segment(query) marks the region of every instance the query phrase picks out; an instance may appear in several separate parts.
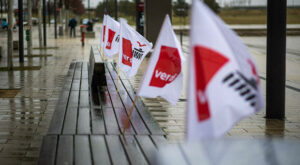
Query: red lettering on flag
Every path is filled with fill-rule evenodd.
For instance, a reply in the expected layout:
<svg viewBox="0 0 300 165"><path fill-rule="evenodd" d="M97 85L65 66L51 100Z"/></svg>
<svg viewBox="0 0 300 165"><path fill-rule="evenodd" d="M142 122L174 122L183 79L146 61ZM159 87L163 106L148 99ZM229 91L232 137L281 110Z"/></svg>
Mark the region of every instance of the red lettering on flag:
<svg viewBox="0 0 300 165"><path fill-rule="evenodd" d="M104 24L103 29L103 41L104 43L105 36L105 32L106 26Z"/></svg>
<svg viewBox="0 0 300 165"><path fill-rule="evenodd" d="M128 40L124 38L122 38L122 52L123 50L122 59L122 63L125 65L127 65L131 67L132 65L132 55L133 57L132 50L132 45L130 41L131 40Z"/></svg>
<svg viewBox="0 0 300 165"><path fill-rule="evenodd" d="M158 87L161 88L170 83L173 82L180 73L181 71L181 61L178 50L177 48L165 46L161 46L161 48L159 58L154 70L150 83L150 86Z"/></svg>
<svg viewBox="0 0 300 165"><path fill-rule="evenodd" d="M229 60L228 58L217 52L211 49L201 46L195 46L194 49L194 58L195 56L194 63L195 69L196 91L196 100L198 116L198 119L200 122L206 120L210 118L211 114L210 115L209 101L205 93L206 92L206 88L210 81L215 75Z"/></svg>
<svg viewBox="0 0 300 165"><path fill-rule="evenodd" d="M115 35L115 32L113 30L109 29L108 30L108 37L106 45L106 49L111 49L112 42Z"/></svg>

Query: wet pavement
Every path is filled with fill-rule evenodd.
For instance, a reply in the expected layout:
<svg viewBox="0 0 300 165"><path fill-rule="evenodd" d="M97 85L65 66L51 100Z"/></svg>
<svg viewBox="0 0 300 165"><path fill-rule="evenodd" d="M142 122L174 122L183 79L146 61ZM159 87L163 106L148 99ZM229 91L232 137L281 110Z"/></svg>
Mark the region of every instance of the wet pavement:
<svg viewBox="0 0 300 165"><path fill-rule="evenodd" d="M52 49L41 50L35 49L32 54L47 54L53 56L25 58L24 66L41 66L41 70L0 71L0 93L13 88L16 92L16 96L12 98L7 94L0 95L0 164L35 164L38 156L42 138L46 133L56 104L70 64L72 60L88 61L90 46L95 45L99 43L100 25L95 26L96 34L96 39L86 39L86 46L82 48L79 36L76 38L69 38L68 35L54 39L53 28L49 29L48 40L48 45ZM300 47L300 37L287 37L287 77L286 100L286 120L267 120L264 118L265 114L265 108L257 114L243 120L234 127L226 136L238 136L254 138L260 137L273 136L281 138L295 139L300 140ZM143 98L144 102L160 125L167 134L167 138L170 143L176 143L184 140L186 95L185 90L176 106L172 106L161 98L153 99ZM261 78L261 84L265 96L265 65L266 61L265 48L265 37L243 37L243 39L249 47L255 58ZM0 44L3 48L2 57L0 61L0 67L6 67L6 33L0 32ZM147 65L148 57L143 62L137 76L131 79L133 86L137 89ZM183 37L183 50L186 56L188 52L188 37ZM38 47L37 30L35 26L33 47ZM20 66L18 58L14 58L14 66ZM185 74L187 69L187 62L184 67ZM17 40L17 31L14 35L15 40ZM16 56L18 51L13 51Z"/></svg>

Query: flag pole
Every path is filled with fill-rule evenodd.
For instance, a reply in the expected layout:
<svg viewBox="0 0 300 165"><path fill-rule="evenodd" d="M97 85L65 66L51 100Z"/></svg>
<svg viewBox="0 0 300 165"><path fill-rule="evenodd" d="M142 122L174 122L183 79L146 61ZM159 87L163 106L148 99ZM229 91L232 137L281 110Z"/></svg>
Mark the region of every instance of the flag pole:
<svg viewBox="0 0 300 165"><path fill-rule="evenodd" d="M136 95L132 105L130 109L130 112L127 118L122 132L122 136L124 136L124 134L126 130L126 129L128 126L132 113L133 113L137 98L139 97Z"/></svg>
<svg viewBox="0 0 300 165"><path fill-rule="evenodd" d="M117 92L119 92L119 71L120 73L119 68L119 62L118 65L118 69L117 73L118 71L117 76Z"/></svg>

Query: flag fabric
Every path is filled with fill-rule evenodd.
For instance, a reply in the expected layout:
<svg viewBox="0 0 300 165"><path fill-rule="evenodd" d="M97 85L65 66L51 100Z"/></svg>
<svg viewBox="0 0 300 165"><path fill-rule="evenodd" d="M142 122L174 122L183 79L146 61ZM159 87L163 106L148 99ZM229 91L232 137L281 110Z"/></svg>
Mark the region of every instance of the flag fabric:
<svg viewBox="0 0 300 165"><path fill-rule="evenodd" d="M165 19L163 24L153 52L149 61L147 69L140 87L138 93L139 96L154 98L160 96L165 99L169 102L174 105L178 100L181 94L183 87L183 78L182 67L185 60L181 48L180 44L176 37L171 24L168 14Z"/></svg>
<svg viewBox="0 0 300 165"><path fill-rule="evenodd" d="M108 15L106 17L106 26L104 48L104 53L106 56L111 57L119 52L119 36L120 26L119 22L116 21Z"/></svg>
<svg viewBox="0 0 300 165"><path fill-rule="evenodd" d="M130 26L127 24L126 20L122 19L120 21L121 26L120 29L120 40L119 47L120 45L119 52L119 65L120 69L126 73L128 77L131 77L135 75L141 63L147 54L152 48L152 44Z"/></svg>
<svg viewBox="0 0 300 165"><path fill-rule="evenodd" d="M103 50L105 38L106 24L106 19L107 15L105 13L103 17L102 29L100 41L100 46L102 50Z"/></svg>
<svg viewBox="0 0 300 165"><path fill-rule="evenodd" d="M240 38L218 17L205 5L198 0L194 0L192 7L190 42L189 70L188 89L187 134L188 140L195 140L201 138L216 138L223 135L236 123L243 118L255 113L263 107L263 101L259 81L259 79L254 61L246 46L242 42Z"/></svg>

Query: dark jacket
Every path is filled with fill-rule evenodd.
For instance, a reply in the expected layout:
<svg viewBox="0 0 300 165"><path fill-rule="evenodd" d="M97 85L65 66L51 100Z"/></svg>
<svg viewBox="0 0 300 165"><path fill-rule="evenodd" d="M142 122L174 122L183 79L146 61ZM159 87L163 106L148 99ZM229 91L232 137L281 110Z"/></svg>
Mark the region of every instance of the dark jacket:
<svg viewBox="0 0 300 165"><path fill-rule="evenodd" d="M72 18L69 22L69 26L72 28L76 27L77 23L76 19Z"/></svg>

